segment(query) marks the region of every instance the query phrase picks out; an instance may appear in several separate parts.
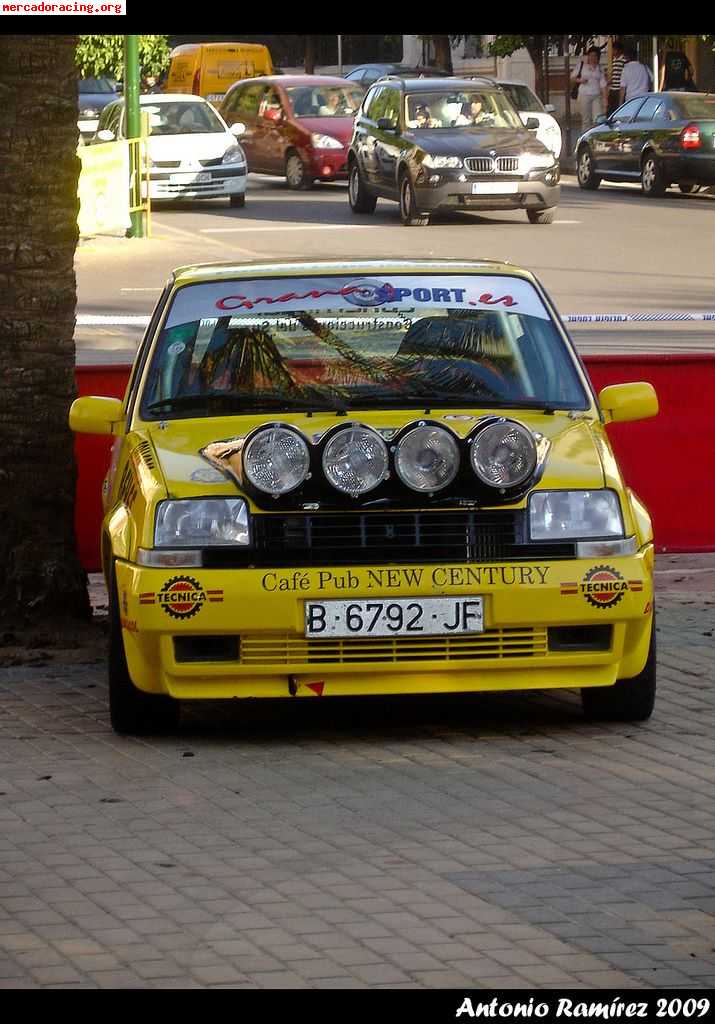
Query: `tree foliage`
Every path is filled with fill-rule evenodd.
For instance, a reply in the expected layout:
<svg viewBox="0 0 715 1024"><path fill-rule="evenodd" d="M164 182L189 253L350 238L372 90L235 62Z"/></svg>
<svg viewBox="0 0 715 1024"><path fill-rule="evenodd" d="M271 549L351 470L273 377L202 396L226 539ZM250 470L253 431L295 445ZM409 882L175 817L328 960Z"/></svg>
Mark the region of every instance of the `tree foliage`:
<svg viewBox="0 0 715 1024"><path fill-rule="evenodd" d="M80 77L107 77L122 80L124 71L124 35L81 35L77 44L76 59ZM139 35L139 62L143 74L159 75L168 68L170 61L170 49L167 35Z"/></svg>

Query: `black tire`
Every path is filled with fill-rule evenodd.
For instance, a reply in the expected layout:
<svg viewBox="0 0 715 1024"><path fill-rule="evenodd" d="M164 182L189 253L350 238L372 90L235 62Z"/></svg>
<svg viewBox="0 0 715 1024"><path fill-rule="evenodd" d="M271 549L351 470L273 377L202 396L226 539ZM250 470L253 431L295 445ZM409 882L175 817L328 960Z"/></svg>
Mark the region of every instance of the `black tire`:
<svg viewBox="0 0 715 1024"><path fill-rule="evenodd" d="M593 158L590 150L587 146L583 146L578 154L577 161L577 177L579 186L583 189L594 190L598 188L601 183L601 177L594 172L593 165Z"/></svg>
<svg viewBox="0 0 715 1024"><path fill-rule="evenodd" d="M291 151L286 155L285 170L286 180L289 188L293 190L308 190L312 188L313 184L313 180L305 163L296 151Z"/></svg>
<svg viewBox="0 0 715 1024"><path fill-rule="evenodd" d="M617 681L613 686L601 687L585 687L581 689L582 706L586 717L593 720L622 721L645 721L651 716L654 706L656 691L656 637L654 616L648 657L643 671L634 678Z"/></svg>
<svg viewBox="0 0 715 1024"><path fill-rule="evenodd" d="M353 213L360 214L373 214L376 206L377 198L367 191L360 172L357 160L350 165L348 188L348 196L351 209Z"/></svg>
<svg viewBox="0 0 715 1024"><path fill-rule="evenodd" d="M114 731L120 734L135 735L166 732L176 728L179 721L180 707L179 702L170 697L143 693L134 686L129 675L122 635L116 579L113 575L110 596L109 623L108 665L109 701L110 720Z"/></svg>
<svg viewBox="0 0 715 1024"><path fill-rule="evenodd" d="M661 166L657 158L654 153L647 153L643 158L641 166L641 183L643 194L649 197L660 197L664 195L667 187L667 183L664 178Z"/></svg>
<svg viewBox="0 0 715 1024"><path fill-rule="evenodd" d="M234 195L230 195L229 200L230 206L234 208L241 208L245 207L246 201L245 193Z"/></svg>
<svg viewBox="0 0 715 1024"><path fill-rule="evenodd" d="M400 214L403 225L408 226L426 226L429 222L429 215L417 211L416 206L416 199L414 189L408 173L404 173L400 179L399 196L399 200Z"/></svg>
<svg viewBox="0 0 715 1024"><path fill-rule="evenodd" d="M535 224L551 224L555 218L556 208L548 208L543 210L527 209L527 216L530 223Z"/></svg>

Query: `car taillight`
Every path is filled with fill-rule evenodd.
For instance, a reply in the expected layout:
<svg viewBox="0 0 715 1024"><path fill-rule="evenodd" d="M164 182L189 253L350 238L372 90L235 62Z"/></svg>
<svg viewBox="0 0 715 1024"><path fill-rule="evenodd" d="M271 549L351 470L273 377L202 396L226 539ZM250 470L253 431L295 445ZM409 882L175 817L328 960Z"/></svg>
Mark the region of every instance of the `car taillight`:
<svg viewBox="0 0 715 1024"><path fill-rule="evenodd" d="M699 127L695 124L690 124L683 129L680 134L681 147L685 149L691 149L700 148L701 144L701 139Z"/></svg>
<svg viewBox="0 0 715 1024"><path fill-rule="evenodd" d="M200 76L201 72L200 69L197 69L194 74L192 86L192 93L196 95L200 95Z"/></svg>

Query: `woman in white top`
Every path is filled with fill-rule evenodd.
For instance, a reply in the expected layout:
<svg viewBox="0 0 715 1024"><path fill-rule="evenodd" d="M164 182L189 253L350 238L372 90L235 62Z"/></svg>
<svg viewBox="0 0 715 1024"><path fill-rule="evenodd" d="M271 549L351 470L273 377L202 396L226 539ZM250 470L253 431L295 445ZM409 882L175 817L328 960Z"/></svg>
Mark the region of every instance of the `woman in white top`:
<svg viewBox="0 0 715 1024"><path fill-rule="evenodd" d="M576 69L571 80L579 85L578 95L577 99L582 122L582 131L585 131L593 125L597 116L604 113L607 105L607 81L604 71L600 65L600 51L598 47L594 46L588 50L585 58Z"/></svg>

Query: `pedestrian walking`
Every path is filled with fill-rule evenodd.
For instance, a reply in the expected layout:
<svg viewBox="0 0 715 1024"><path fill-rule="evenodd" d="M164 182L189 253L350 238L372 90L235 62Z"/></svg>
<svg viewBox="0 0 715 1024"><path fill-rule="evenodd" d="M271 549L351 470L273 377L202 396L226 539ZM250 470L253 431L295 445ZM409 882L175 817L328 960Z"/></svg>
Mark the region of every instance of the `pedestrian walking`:
<svg viewBox="0 0 715 1024"><path fill-rule="evenodd" d="M621 72L620 89L620 103L625 102L630 99L646 94L652 90L653 78L649 68L638 60L634 50L626 49L626 62Z"/></svg>
<svg viewBox="0 0 715 1024"><path fill-rule="evenodd" d="M577 101L582 123L582 132L590 128L595 122L597 116L605 112L607 101L607 80L603 69L600 64L600 48L593 46L586 52L586 58L571 77L572 81L579 86L578 90Z"/></svg>
<svg viewBox="0 0 715 1024"><path fill-rule="evenodd" d="M692 66L686 54L680 50L670 49L661 57L662 67L660 76L659 91L698 91L694 78Z"/></svg>
<svg viewBox="0 0 715 1024"><path fill-rule="evenodd" d="M619 40L614 40L612 44L612 58L608 97L607 113L609 117L620 104L620 90L622 70L626 62L625 52L623 43Z"/></svg>

